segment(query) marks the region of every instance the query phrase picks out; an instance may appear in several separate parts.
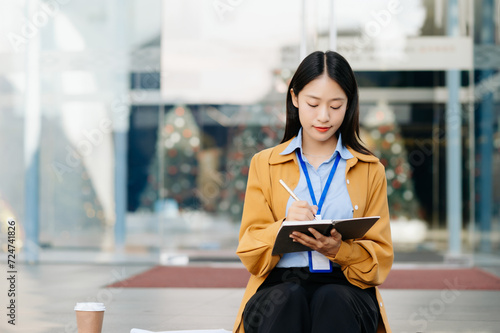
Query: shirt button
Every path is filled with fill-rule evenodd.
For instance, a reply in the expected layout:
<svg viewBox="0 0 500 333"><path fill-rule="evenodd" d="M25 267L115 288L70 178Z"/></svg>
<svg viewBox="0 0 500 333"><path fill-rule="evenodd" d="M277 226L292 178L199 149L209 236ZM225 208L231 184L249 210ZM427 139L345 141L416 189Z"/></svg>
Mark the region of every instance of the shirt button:
<svg viewBox="0 0 500 333"><path fill-rule="evenodd" d="M356 205L354 206L355 210L358 210L358 205Z"/></svg>

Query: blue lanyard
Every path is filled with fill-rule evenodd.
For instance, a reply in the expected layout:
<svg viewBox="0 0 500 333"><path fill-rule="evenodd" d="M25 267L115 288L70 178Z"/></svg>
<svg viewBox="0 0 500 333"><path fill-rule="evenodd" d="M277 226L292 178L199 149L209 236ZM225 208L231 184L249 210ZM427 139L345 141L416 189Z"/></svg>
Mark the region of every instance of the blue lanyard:
<svg viewBox="0 0 500 333"><path fill-rule="evenodd" d="M318 206L318 210L316 214L321 216L321 210L324 203L325 198L332 181L334 175L336 171L338 164L340 160L340 153L337 152L337 156L330 172L326 183L321 195L320 199L319 204L317 203L312 185L309 174L307 170L307 167L301 156L301 152L298 152L297 155L299 159L301 166L305 176L310 194L313 204Z"/></svg>

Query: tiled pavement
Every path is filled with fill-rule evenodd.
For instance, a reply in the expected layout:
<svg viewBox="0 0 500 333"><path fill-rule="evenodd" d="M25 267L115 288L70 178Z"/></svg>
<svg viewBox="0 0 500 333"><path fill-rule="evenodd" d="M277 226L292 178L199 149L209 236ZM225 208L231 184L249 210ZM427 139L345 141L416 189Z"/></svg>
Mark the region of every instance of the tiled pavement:
<svg viewBox="0 0 500 333"><path fill-rule="evenodd" d="M168 289L104 288L107 284L120 280L148 269L152 264L130 264L58 264L22 265L18 267L16 306L16 326L7 324L7 293L8 287L6 278L0 279L0 292L4 310L0 310L0 333L19 332L39 333L76 332L76 322L73 307L76 302L87 301L103 301L107 308L104 321L103 333L128 332L133 328L140 328L154 331L223 328L230 331L243 293L243 289L196 289L192 288ZM500 291L470 291L449 289L445 290L403 290L381 289L393 332L500 332ZM489 266L488 271L500 275L499 266ZM233 262L224 265L238 265Z"/></svg>

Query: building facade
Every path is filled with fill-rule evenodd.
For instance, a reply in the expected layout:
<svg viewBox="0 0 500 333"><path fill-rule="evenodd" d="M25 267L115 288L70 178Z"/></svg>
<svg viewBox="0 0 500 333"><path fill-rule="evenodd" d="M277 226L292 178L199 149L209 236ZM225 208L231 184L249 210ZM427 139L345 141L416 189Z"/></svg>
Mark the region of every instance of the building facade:
<svg viewBox="0 0 500 333"><path fill-rule="evenodd" d="M379 157L386 168L393 237L397 252L427 252L439 256L500 255L500 59L500 0L459 1L342 1L313 0L271 1L118 0L96 1L31 0L2 6L9 15L2 28L4 37L0 42L0 147L5 160L0 173L0 214L2 226L10 215L17 219L22 230L18 236L28 261L44 260L53 251L132 254L168 262L175 253L234 254L250 159L256 152L281 142L285 123L285 96L290 78L301 59L314 50L337 50L351 63L359 84L362 141Z"/></svg>

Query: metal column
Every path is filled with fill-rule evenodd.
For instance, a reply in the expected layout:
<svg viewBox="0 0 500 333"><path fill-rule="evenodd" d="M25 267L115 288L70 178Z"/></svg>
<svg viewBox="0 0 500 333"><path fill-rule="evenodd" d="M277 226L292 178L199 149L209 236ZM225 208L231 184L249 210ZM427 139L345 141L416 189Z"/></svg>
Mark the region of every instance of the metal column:
<svg viewBox="0 0 500 333"><path fill-rule="evenodd" d="M494 105L493 94L491 91L486 93L482 97L478 117L478 152L480 157L478 187L480 200L478 210L478 217L480 224L481 239L480 244L480 252L491 252L491 241L490 237L492 214L492 198L493 150L494 128L493 130L494 118ZM483 44L495 44L494 35L495 28L494 17L494 0L483 0L481 8L481 21L480 42ZM490 69L480 71L480 80L483 81L488 79L495 72Z"/></svg>
<svg viewBox="0 0 500 333"><path fill-rule="evenodd" d="M26 63L25 72L26 86L25 95L24 157L25 179L25 229L26 239L25 250L26 260L30 263L37 263L39 258L39 179L41 123L39 62L40 50L40 33L28 39L26 50ZM34 13L39 9L39 0L31 0L26 2L26 17L33 17Z"/></svg>
<svg viewBox="0 0 500 333"><path fill-rule="evenodd" d="M447 225L449 237L448 255L452 257L461 255L462 206L462 149L461 138L462 118L459 98L460 82L460 71L457 69L446 71L446 84L449 96L446 108L445 120L446 130L446 181ZM459 14L458 0L449 0L448 5L447 36L452 37L459 37L459 31L458 12Z"/></svg>
<svg viewBox="0 0 500 333"><path fill-rule="evenodd" d="M114 228L114 239L115 251L119 254L123 253L125 248L126 230L127 192L127 162L128 140L129 118L129 99L127 94L129 90L127 84L129 82L128 75L128 68L126 59L127 51L127 32L130 1L114 0L109 3L109 10L111 30L111 36L114 47L121 59L121 63L115 66L112 72L115 98L121 102L120 111L113 110L114 140L115 164L115 212L116 218ZM124 107L128 108L126 112L122 111Z"/></svg>
<svg viewBox="0 0 500 333"><path fill-rule="evenodd" d="M330 5L330 16L329 37L329 48L332 52L337 50L337 25L335 5L335 0L331 0Z"/></svg>
<svg viewBox="0 0 500 333"><path fill-rule="evenodd" d="M306 7L307 9L306 0L302 0L301 5L301 36L299 54L299 58L300 56L299 62L300 62L307 56L308 52L308 45L307 41L308 37L307 30L307 17L306 12L307 14Z"/></svg>

